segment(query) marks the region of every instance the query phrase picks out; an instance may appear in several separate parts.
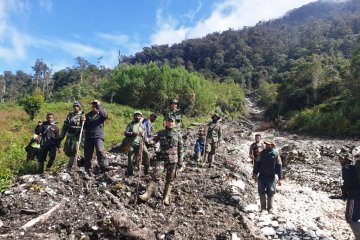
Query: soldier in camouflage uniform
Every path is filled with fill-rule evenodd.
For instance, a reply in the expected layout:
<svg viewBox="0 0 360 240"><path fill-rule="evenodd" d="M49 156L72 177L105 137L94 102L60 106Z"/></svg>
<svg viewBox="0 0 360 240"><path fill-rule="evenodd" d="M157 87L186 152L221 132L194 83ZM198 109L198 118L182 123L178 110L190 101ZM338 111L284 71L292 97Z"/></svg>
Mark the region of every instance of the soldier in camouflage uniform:
<svg viewBox="0 0 360 240"><path fill-rule="evenodd" d="M138 156L140 144L142 141L142 147L143 151L142 160L144 167L144 174L147 175L149 171L149 166L150 164L149 159L149 155L148 150L142 139L144 140L144 138L147 133L145 127L144 123L143 125L142 113L138 111L134 113L134 120L128 124L124 134L126 137L130 138L131 144L128 154L128 167L127 174L130 176L134 175L133 174L133 164L136 162L135 157Z"/></svg>
<svg viewBox="0 0 360 240"><path fill-rule="evenodd" d="M176 99L171 99L169 102L169 109L163 112L164 120L164 125L167 118L172 116L173 117L174 117L176 122L175 126L178 130L179 129L181 128L181 124L182 116L180 113L180 111L178 108L178 100Z"/></svg>
<svg viewBox="0 0 360 240"><path fill-rule="evenodd" d="M61 133L59 137L61 142L66 136L66 138L64 146L64 152L69 158L69 159L66 170L69 174L71 171L76 155L77 146L79 143L79 137L81 129L82 121L86 120L85 119L85 116L80 102L76 101L73 104L73 109L74 111L69 113L64 122L64 124Z"/></svg>
<svg viewBox="0 0 360 240"><path fill-rule="evenodd" d="M148 201L156 188L157 184L162 178L166 171L166 178L165 189L163 193L163 202L166 206L170 204L170 194L172 186L173 181L176 175L177 168L181 168L183 165L183 143L181 135L178 131L174 128L176 119L172 116L166 118L165 129L158 132L154 139L155 142L160 142L160 154L158 159L153 173L152 178L147 189L145 193L138 197L144 201Z"/></svg>
<svg viewBox="0 0 360 240"><path fill-rule="evenodd" d="M220 144L222 131L221 128L219 120L220 120L220 116L216 113L212 115L212 120L207 126L206 144L205 148L204 165L206 160L209 164L209 168L211 168L215 158L216 151Z"/></svg>

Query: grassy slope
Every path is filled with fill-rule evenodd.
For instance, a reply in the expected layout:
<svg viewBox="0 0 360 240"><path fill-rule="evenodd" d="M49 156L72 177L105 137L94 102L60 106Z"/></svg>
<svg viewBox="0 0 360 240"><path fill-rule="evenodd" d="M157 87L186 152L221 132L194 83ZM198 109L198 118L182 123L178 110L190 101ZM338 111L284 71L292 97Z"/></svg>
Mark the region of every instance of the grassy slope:
<svg viewBox="0 0 360 240"><path fill-rule="evenodd" d="M71 103L58 102L56 103L46 103L41 112L36 118L34 122L30 122L27 114L19 106L14 103L1 104L0 115L0 129L1 133L0 144L0 190L6 188L12 181L13 175L36 173L37 165L37 161L25 162L26 154L24 148L30 139L37 122L37 120L41 120L45 118L47 112L51 112L55 114L55 120L61 129L64 120L68 112L72 110ZM123 133L128 122L131 121L133 113L135 109L129 107L116 104L103 103L104 107L107 110L109 117L105 124L105 144L106 148L113 146L120 142L123 137ZM55 171L63 169L67 159L62 150L57 156L53 169ZM203 122L210 118L200 118L196 119L184 119L184 127L188 126L191 121L196 121ZM159 117L154 127L156 131L161 129L162 117ZM85 104L84 109L85 112L91 111L91 104ZM145 117L149 116L151 111L141 110ZM89 101L84 100L84 103Z"/></svg>

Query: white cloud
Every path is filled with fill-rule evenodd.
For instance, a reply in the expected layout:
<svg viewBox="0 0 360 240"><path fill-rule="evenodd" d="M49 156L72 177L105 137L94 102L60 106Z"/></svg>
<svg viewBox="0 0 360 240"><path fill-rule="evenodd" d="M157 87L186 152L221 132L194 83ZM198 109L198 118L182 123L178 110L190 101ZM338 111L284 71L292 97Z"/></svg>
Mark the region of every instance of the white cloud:
<svg viewBox="0 0 360 240"><path fill-rule="evenodd" d="M134 54L134 53L139 51L142 49L142 45L138 37L139 36L133 35L135 36L131 36L124 34L118 34L100 33L96 33L97 36L102 40L115 47L116 47L120 48L115 52L119 52L117 51L120 50L122 54ZM111 50L112 53L115 50Z"/></svg>
<svg viewBox="0 0 360 240"><path fill-rule="evenodd" d="M315 1L315 0L263 0L224 0L224 1L213 6L213 10L209 17L199 21L194 26L186 26L179 24L177 20L172 17L168 17L166 18L162 16L162 10L158 10L157 15L157 20L158 26L156 32L151 37L152 44L171 44L180 42L185 39L190 38L202 37L209 33L226 30L230 28L237 29L247 26L251 26L262 20L274 19L283 15L290 10Z"/></svg>
<svg viewBox="0 0 360 240"><path fill-rule="evenodd" d="M53 9L53 4L51 0L39 0L39 4L41 8L42 8L48 12L51 12Z"/></svg>

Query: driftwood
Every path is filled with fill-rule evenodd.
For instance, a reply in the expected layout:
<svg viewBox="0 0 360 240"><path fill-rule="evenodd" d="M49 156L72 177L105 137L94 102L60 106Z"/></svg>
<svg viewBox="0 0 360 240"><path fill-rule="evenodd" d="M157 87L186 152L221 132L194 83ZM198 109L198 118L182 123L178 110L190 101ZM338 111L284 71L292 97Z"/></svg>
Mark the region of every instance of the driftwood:
<svg viewBox="0 0 360 240"><path fill-rule="evenodd" d="M61 205L65 202L63 201L60 203L59 203L50 209L50 210L43 214L31 220L21 227L23 230L27 230L29 228L40 222L43 222L47 220L52 214L54 212L61 207Z"/></svg>
<svg viewBox="0 0 360 240"><path fill-rule="evenodd" d="M129 219L124 216L123 214L119 213L114 215L111 219L111 221L115 228L118 233L131 239L138 240L156 239L156 238L153 232L146 228L140 228L134 223Z"/></svg>
<svg viewBox="0 0 360 240"><path fill-rule="evenodd" d="M21 209L20 212L22 214L26 214L31 215L38 214L38 211L33 209Z"/></svg>

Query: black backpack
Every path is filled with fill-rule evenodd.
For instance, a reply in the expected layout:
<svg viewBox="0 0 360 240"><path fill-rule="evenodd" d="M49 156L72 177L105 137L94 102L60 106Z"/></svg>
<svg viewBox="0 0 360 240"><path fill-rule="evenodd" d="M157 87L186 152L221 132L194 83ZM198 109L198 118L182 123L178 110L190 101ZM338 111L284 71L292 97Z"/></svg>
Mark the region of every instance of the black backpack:
<svg viewBox="0 0 360 240"><path fill-rule="evenodd" d="M342 167L342 176L344 183L344 188L347 190L349 190L357 188L359 186L359 182L358 179L355 165L354 165L347 164Z"/></svg>

